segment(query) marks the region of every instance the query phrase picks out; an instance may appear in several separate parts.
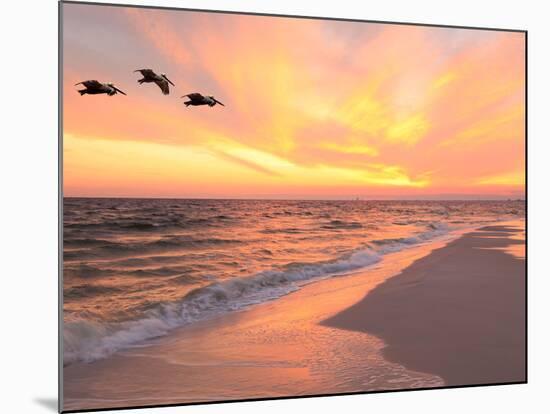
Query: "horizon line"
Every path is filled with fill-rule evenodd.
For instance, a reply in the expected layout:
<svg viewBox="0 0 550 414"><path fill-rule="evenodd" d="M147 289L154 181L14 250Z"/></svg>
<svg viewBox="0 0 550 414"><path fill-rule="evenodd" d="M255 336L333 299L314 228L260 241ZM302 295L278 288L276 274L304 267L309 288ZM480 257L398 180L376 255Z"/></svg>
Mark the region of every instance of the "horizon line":
<svg viewBox="0 0 550 414"><path fill-rule="evenodd" d="M431 197L423 198L363 198L359 197L351 198L271 198L249 197L237 197L233 198L227 197L172 197L168 196L164 197L144 196L67 196L63 195L63 199L128 199L173 200L223 200L254 201L526 201L526 196L521 197L477 198L435 198Z"/></svg>

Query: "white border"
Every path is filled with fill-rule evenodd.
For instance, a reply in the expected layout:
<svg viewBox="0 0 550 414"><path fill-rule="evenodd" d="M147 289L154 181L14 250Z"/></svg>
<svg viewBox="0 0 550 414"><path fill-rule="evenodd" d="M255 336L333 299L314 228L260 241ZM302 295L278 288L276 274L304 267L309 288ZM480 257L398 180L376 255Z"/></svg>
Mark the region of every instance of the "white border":
<svg viewBox="0 0 550 414"><path fill-rule="evenodd" d="M3 4L1 31L2 45L2 160L0 164L2 181L2 238L2 344L3 412L52 413L57 391L57 130L57 2L53 0L20 0ZM427 0L382 0L370 2L347 0L320 2L281 0L128 0L127 3L180 7L410 22L508 28L529 30L529 354L529 385L523 385L292 400L182 407L144 410L139 413L271 413L307 411L324 413L343 412L349 413L378 412L460 413L469 412L533 413L545 412L549 365L550 334L547 321L550 286L545 257L550 233L547 217L549 208L547 158L549 154L548 111L550 64L548 44L550 33L544 2L469 0L450 2Z"/></svg>

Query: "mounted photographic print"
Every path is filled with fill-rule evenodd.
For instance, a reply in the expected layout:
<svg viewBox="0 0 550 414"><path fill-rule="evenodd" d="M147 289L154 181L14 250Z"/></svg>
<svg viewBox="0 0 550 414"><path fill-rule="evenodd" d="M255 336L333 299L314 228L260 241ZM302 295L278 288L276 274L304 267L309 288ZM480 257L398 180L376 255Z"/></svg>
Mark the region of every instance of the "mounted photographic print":
<svg viewBox="0 0 550 414"><path fill-rule="evenodd" d="M66 2L60 3L60 152L61 164L60 363L62 411L127 408L517 383L526 383L526 31Z"/></svg>

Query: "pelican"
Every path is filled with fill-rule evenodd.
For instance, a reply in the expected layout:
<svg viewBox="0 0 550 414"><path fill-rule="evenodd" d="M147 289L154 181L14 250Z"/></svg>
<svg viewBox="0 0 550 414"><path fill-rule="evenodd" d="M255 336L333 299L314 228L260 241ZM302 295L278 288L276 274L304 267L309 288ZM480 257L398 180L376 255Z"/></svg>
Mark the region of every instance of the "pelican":
<svg viewBox="0 0 550 414"><path fill-rule="evenodd" d="M195 106L207 105L211 107L216 106L214 105L219 104L225 106L224 104L216 99L212 96L204 96L199 93L191 93L180 97L183 98L187 97L190 99L184 103L186 107L190 105Z"/></svg>
<svg viewBox="0 0 550 414"><path fill-rule="evenodd" d="M81 96L85 94L92 94L90 95L99 94L107 94L110 96L120 93L124 95L127 94L119 89L112 83L101 83L96 80L89 80L83 81L74 85L76 86L81 84L84 85L85 89L78 90Z"/></svg>
<svg viewBox="0 0 550 414"><path fill-rule="evenodd" d="M158 76L152 69L140 69L133 72L140 72L143 77L144 78L137 80L140 85L143 83L149 83L154 82L161 90L164 95L169 95L169 84L175 87L174 83L167 78L166 74L162 73Z"/></svg>

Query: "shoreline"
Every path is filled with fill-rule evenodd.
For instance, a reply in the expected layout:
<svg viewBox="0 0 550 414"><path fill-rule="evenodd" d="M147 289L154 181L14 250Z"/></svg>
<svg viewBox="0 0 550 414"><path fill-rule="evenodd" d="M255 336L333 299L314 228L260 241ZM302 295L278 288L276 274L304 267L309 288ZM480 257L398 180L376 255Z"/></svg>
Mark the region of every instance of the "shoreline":
<svg viewBox="0 0 550 414"><path fill-rule="evenodd" d="M466 234L413 263L399 274L385 281L369 293L359 302L322 322L325 326L372 334L382 339L386 345L382 352L385 358L411 369L440 376L448 386L474 384L526 382L525 349L525 263L515 246L524 248L524 242L516 237L520 231L513 227L498 224L484 227Z"/></svg>
<svg viewBox="0 0 550 414"><path fill-rule="evenodd" d="M95 339L99 342L94 346L84 348L77 340L75 345L65 345L64 364L69 365L76 362L90 362L109 357L113 354L159 337L169 335L176 330L212 318L222 317L226 314L238 311L246 311L252 308L281 298L303 288L308 285L321 282L333 278L348 277L355 274L368 273L373 266L380 265L382 261L388 266L387 256L411 249L429 250L436 246L458 237L463 233L474 228L456 229L450 232L435 225L410 237L383 239L381 244L374 246L364 246L329 260L303 264L295 268L273 269L255 273L245 277L215 281L187 292L195 294L182 297L179 303L211 314L203 317L199 314L191 315L191 320L176 317L162 318L168 313L162 313L153 321L145 315L120 325L114 333L99 338L92 335L99 331L93 323L86 325L87 321L83 321L84 326L79 322L66 321L65 332L70 343L73 325L78 336L84 329L88 329L88 340ZM254 299L248 304L246 296L250 289L264 297ZM205 300L213 304L210 309L203 309ZM227 302L231 302L232 309L228 309ZM172 306L178 302L166 304ZM242 296L238 292L245 292Z"/></svg>

